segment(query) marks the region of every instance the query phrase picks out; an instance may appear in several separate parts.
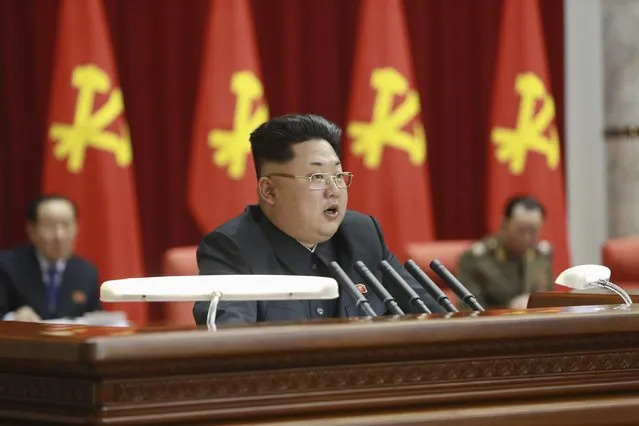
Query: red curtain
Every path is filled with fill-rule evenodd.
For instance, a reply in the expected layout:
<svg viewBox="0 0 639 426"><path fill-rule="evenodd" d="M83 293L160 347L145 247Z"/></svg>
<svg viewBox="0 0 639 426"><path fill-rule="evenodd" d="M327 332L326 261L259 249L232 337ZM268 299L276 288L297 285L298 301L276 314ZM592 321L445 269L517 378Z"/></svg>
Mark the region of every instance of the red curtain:
<svg viewBox="0 0 639 426"><path fill-rule="evenodd" d="M406 22L403 0L363 0L357 23L358 31L353 70L352 86L349 95L349 119L344 133L346 145L344 152L344 167L354 174L356 183L349 188L348 203L351 208L376 217L384 230L386 245L401 259L407 259L407 244L434 240L435 235L427 150L427 137L421 117L421 97L417 87ZM406 208L406 199L410 199L410 208Z"/></svg>
<svg viewBox="0 0 639 426"><path fill-rule="evenodd" d="M208 0L104 0L130 125L147 273L159 274L162 253L171 246L196 244L201 235L187 207L187 169L205 24L209 4ZM502 0L404 0L417 83L422 94L423 118L427 135L437 238L479 238L485 231L485 156L489 109ZM58 0L4 0L0 2L0 203L0 249L25 241L24 218L27 201L40 192L42 157L58 8ZM345 126L354 54L358 0L252 0L266 93L271 116L292 112L315 112ZM563 142L563 1L541 0L542 11L553 92L556 99L560 137Z"/></svg>

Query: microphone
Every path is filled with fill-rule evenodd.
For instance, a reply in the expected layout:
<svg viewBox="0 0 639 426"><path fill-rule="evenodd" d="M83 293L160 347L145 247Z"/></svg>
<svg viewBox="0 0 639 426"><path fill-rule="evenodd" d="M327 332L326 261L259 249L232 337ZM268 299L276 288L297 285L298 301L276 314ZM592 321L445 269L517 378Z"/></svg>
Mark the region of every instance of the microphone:
<svg viewBox="0 0 639 426"><path fill-rule="evenodd" d="M375 317L377 316L375 312L372 308L369 302L360 292L352 281L336 261L332 261L329 265L331 271L339 286L346 290L356 300L356 304L367 317Z"/></svg>
<svg viewBox="0 0 639 426"><path fill-rule="evenodd" d="M440 305L449 312L458 312L458 309L452 304L447 296L415 262L410 258L404 265L406 269L425 289L437 302Z"/></svg>
<svg viewBox="0 0 639 426"><path fill-rule="evenodd" d="M360 276L372 289L377 296L381 299L388 310L395 314L404 315L403 311L395 300L385 287L382 285L362 261L357 261L354 265L354 269Z"/></svg>
<svg viewBox="0 0 639 426"><path fill-rule="evenodd" d="M432 313L428 308L424 302L420 297L401 276L385 259L380 262L380 267L390 280L399 285L410 297L409 301L417 307L420 312L429 314Z"/></svg>
<svg viewBox="0 0 639 426"><path fill-rule="evenodd" d="M438 260L436 258L430 262L430 267L453 291L457 296L475 311L485 311L485 310L476 299L460 281Z"/></svg>

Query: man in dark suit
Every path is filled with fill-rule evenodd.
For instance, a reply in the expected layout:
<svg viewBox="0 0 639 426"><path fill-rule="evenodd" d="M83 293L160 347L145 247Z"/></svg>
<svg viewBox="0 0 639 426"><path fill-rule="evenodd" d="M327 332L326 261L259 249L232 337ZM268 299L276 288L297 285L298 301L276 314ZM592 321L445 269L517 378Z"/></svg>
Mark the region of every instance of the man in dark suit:
<svg viewBox="0 0 639 426"><path fill-rule="evenodd" d="M33 201L29 206L27 212L27 231L31 244L0 252L0 319L34 322L46 319L69 317L79 317L88 312L101 309L98 292L98 276L96 267L89 262L73 254L77 232L77 210L73 202L61 196L45 195Z"/></svg>
<svg viewBox="0 0 639 426"><path fill-rule="evenodd" d="M274 118L258 127L250 136L250 140L257 177L258 206L249 206L243 214L221 225L203 238L197 250L197 258L200 274L288 274L316 276L331 276L327 264L336 260L356 284L362 281L353 268L354 261L362 260L395 297L406 312L417 312L402 291L383 278L378 263L386 259L422 298L433 313L444 311L404 269L385 244L380 226L373 217L347 210L348 188L354 176L343 171L340 156L341 129L333 123L317 115L288 115ZM219 302L217 324L311 319L316 318L362 316L351 295L340 290L339 299L317 301ZM358 286L378 315L387 313L382 301L364 286ZM205 324L209 302L197 302L194 306L194 316L197 324Z"/></svg>

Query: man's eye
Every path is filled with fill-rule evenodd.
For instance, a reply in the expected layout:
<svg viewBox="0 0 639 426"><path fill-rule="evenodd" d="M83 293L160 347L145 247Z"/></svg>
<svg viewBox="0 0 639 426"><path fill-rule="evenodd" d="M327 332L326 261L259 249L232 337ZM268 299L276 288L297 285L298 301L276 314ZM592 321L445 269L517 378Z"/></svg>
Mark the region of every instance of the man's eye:
<svg viewBox="0 0 639 426"><path fill-rule="evenodd" d="M326 180L325 176L324 175L316 174L311 176L311 180L314 181L321 182Z"/></svg>

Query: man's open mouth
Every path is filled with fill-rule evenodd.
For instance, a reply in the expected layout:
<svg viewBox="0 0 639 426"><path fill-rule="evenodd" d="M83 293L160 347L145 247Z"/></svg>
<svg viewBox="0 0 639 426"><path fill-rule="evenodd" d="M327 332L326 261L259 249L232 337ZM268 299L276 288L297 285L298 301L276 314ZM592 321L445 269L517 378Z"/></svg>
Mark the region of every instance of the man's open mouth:
<svg viewBox="0 0 639 426"><path fill-rule="evenodd" d="M334 205L324 210L324 214L330 217L335 217L337 216L339 212L339 207L336 205Z"/></svg>

